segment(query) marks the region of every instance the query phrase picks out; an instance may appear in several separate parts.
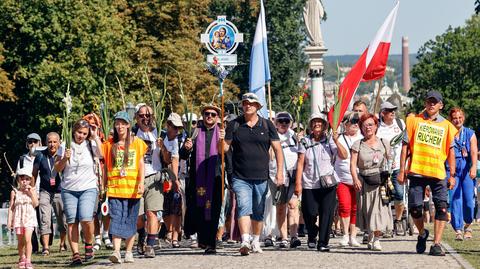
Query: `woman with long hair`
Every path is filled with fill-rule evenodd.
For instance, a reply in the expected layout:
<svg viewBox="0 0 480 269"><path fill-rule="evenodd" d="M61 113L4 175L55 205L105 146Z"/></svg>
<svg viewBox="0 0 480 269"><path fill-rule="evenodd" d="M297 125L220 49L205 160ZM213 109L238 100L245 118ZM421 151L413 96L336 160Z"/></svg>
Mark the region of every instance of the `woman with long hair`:
<svg viewBox="0 0 480 269"><path fill-rule="evenodd" d="M131 135L130 126L130 120L126 111L120 111L114 115L114 129L113 138L108 140L103 146L103 150L105 158L105 164L107 168L106 182L109 210L111 220L109 233L112 235L113 240L114 250L108 259L113 263L122 263L120 251L121 240L125 239L126 250L124 260L125 264L134 262L132 251L136 230L137 217L139 212L140 200L144 191L144 156L148 146L142 140Z"/></svg>
<svg viewBox="0 0 480 269"><path fill-rule="evenodd" d="M99 138L96 134L96 128L82 119L74 123L72 130L72 140L71 144L60 147L56 156L55 167L55 171L63 173L63 179L61 183L61 195L64 206L64 211L68 227L68 238L71 250L73 255L71 265L75 266L83 264L80 256L78 244L79 240L79 222L81 225L84 237L85 247L85 256L84 261L89 261L94 258L93 249L93 241L94 228L93 217L95 203L98 193L98 178L95 169L94 157L102 157L99 148L101 142Z"/></svg>

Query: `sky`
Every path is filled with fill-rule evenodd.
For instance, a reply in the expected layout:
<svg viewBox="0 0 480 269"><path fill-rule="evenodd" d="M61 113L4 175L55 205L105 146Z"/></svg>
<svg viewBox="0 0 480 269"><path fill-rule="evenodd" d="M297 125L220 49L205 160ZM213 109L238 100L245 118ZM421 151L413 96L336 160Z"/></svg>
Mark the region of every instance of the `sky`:
<svg viewBox="0 0 480 269"><path fill-rule="evenodd" d="M321 28L328 55L361 54L382 24L388 14L394 6L394 0L323 0L328 21L322 21ZM401 0L393 35L390 54L401 54L401 36L409 36L409 53L415 53L427 41L445 32L449 25L456 27L464 25L466 20L474 13L474 0Z"/></svg>

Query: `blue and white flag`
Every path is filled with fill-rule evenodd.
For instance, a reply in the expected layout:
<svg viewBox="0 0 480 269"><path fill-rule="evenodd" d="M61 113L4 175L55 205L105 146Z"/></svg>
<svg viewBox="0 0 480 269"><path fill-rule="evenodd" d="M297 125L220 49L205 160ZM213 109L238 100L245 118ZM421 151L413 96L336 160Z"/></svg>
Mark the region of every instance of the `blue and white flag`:
<svg viewBox="0 0 480 269"><path fill-rule="evenodd" d="M258 19L254 38L251 52L249 82L249 91L256 94L263 106L259 112L260 115L265 118L269 118L267 110L266 94L265 89L265 84L271 80L269 64L267 40L267 35L265 13L263 1L260 1L260 13Z"/></svg>

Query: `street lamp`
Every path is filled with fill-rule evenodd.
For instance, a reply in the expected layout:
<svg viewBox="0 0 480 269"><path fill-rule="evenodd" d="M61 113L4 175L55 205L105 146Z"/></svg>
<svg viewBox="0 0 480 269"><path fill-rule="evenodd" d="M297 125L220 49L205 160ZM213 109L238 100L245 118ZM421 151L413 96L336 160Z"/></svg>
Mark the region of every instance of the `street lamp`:
<svg viewBox="0 0 480 269"><path fill-rule="evenodd" d="M132 122L134 118L135 112L135 106L130 102L128 102L126 107L126 111L128 114L130 122Z"/></svg>

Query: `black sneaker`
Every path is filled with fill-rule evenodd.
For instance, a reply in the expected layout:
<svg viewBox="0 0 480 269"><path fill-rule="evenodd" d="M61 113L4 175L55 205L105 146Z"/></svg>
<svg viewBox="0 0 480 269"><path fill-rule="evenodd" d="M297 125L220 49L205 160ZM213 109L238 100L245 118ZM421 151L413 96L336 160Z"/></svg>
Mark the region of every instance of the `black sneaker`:
<svg viewBox="0 0 480 269"><path fill-rule="evenodd" d="M429 231L426 229L424 229L424 236L418 235L416 247L416 252L419 254L421 254L425 252L426 248L426 243L429 235Z"/></svg>
<svg viewBox="0 0 480 269"><path fill-rule="evenodd" d="M293 237L292 239L291 237L290 244L290 248L295 248L299 246L301 246L301 242L297 237Z"/></svg>
<svg viewBox="0 0 480 269"><path fill-rule="evenodd" d="M316 239L308 239L308 248L314 249L315 247L316 249L317 243Z"/></svg>
<svg viewBox="0 0 480 269"><path fill-rule="evenodd" d="M362 239L362 244L368 244L369 240L369 234L366 232L364 232Z"/></svg>
<svg viewBox="0 0 480 269"><path fill-rule="evenodd" d="M324 246L318 245L317 248L318 251L323 252L329 252L330 250L329 246Z"/></svg>
<svg viewBox="0 0 480 269"><path fill-rule="evenodd" d="M429 255L436 256L445 256L445 253L441 247L440 244L433 244L430 249Z"/></svg>
<svg viewBox="0 0 480 269"><path fill-rule="evenodd" d="M223 241L221 240L216 240L216 248L219 249L223 249L224 248L223 243Z"/></svg>
<svg viewBox="0 0 480 269"><path fill-rule="evenodd" d="M274 243L272 238L266 238L264 242L264 247L270 247L274 246Z"/></svg>

